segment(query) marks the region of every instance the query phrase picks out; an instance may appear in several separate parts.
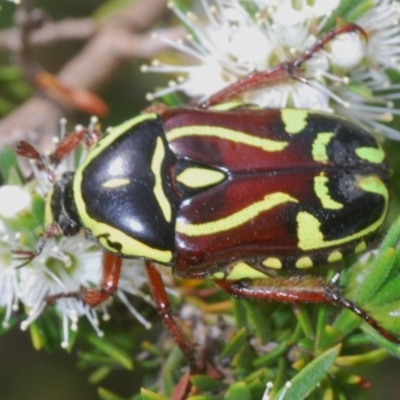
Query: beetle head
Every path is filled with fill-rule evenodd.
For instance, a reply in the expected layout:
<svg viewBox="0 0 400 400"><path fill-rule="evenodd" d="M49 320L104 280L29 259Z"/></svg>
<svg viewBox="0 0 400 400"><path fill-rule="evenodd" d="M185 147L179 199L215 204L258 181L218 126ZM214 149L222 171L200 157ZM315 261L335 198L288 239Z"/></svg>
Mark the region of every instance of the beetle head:
<svg viewBox="0 0 400 400"><path fill-rule="evenodd" d="M62 175L61 179L56 182L46 198L46 215L45 219L46 225L55 224L61 233L65 236L72 236L78 233L82 227L76 208L73 193L72 185L74 176L74 172L67 172Z"/></svg>

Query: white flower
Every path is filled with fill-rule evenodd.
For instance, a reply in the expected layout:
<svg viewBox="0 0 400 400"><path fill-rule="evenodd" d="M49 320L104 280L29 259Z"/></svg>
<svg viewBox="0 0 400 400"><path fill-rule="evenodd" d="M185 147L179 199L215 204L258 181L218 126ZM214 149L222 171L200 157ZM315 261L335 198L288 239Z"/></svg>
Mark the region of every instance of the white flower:
<svg viewBox="0 0 400 400"><path fill-rule="evenodd" d="M35 191L45 198L55 182L67 171L74 171L87 155L87 146L81 146L81 159L77 161L76 150L60 155L61 159L54 162L53 156L38 155L33 148L27 152L34 155L30 162L35 178L26 185L32 191L16 186L0 186L0 215L5 221L0 220L0 306L6 310L2 326L8 326L13 311L18 310L18 304L22 303L28 317L21 323L21 329L26 330L31 323L37 319L47 307L53 307L60 317L62 326L62 347L68 347L70 332L77 330L80 317L87 318L99 336L104 335L100 328L98 313L102 313L103 321L110 318L107 307L111 299L95 308L90 307L79 299L79 294L82 288L100 288L102 276L102 259L103 251L97 245L81 236L54 238L48 238L40 253L25 265L24 261L31 255L23 250L12 259L12 250L19 250L23 247L35 250L39 240L37 233L44 230L40 220L42 213L33 214L36 210L32 207L33 199L30 192ZM131 260L124 260L118 288L116 294L136 319L149 329L152 325L133 307L126 294L140 296L150 303L149 296L140 290L148 282L143 261ZM92 119L87 142L97 139L98 132L94 130L97 119ZM21 232L13 232L15 226L25 226L22 218L25 218L30 227ZM59 142L65 134L66 120L61 120L61 135L54 141ZM48 299L52 296L60 297L50 305ZM86 132L85 128L77 127L75 132ZM31 227L37 221L37 227Z"/></svg>
<svg viewBox="0 0 400 400"><path fill-rule="evenodd" d="M169 87L148 96L149 101L175 91L181 91L200 102L253 71L266 71L283 62L296 58L307 50L329 30L326 26L331 15L339 5L339 1L318 0L314 2L283 0L257 0L240 3L236 0L217 0L215 6L209 6L207 0L201 0L207 19L204 25L194 13L184 14L172 5L175 13L191 30L185 41L174 42L161 38L182 54L194 60L194 64L183 66L172 66L155 61L149 66L143 66L142 71L180 74L176 81L171 81ZM314 54L300 69L300 75L307 80L307 84L297 80L291 79L241 94L242 100L264 107L277 108L291 107L322 110L347 116L367 128L371 128L399 140L400 133L382 123L389 122L398 111L393 109L393 100L398 98L397 86L391 84L387 69L400 69L400 5L394 0L373 0L369 8L355 21L368 35L367 41L357 32L344 33L339 35ZM259 11L253 15L246 10L253 3Z"/></svg>
<svg viewBox="0 0 400 400"><path fill-rule="evenodd" d="M12 263L11 256L11 252L13 244L19 237L19 235L10 235L7 229L0 220L0 307L4 309L4 314L2 326L8 329L12 313L18 311L19 305L18 298L20 294L18 275L18 269L15 269Z"/></svg>
<svg viewBox="0 0 400 400"><path fill-rule="evenodd" d="M21 269L20 276L20 285L21 301L28 310L28 318L22 322L21 329L25 330L33 321L37 319L48 305L47 297L64 293L78 294L82 287L87 288L98 288L102 274L102 252L98 249L93 249L93 243L78 236L73 237L63 237L57 242L53 238L48 242L40 255L27 266ZM85 304L80 300L72 295L55 301L54 305L62 321L63 330L62 347L69 347L69 330L76 331L78 327L78 321L80 317L86 317L100 337L104 334L99 327L98 311L103 312L103 319L110 319L105 303L95 309ZM141 295L140 289L146 281L143 262L128 261L127 266L123 265L123 269L131 270L131 274L135 279L128 279L123 271L117 292L117 296L121 298L131 313L143 324L148 328L152 326L132 306L127 299L124 292Z"/></svg>
<svg viewBox="0 0 400 400"><path fill-rule="evenodd" d="M30 211L31 207L32 200L31 196L25 189L15 185L5 185L0 187L0 216L4 218L16 218L20 214Z"/></svg>

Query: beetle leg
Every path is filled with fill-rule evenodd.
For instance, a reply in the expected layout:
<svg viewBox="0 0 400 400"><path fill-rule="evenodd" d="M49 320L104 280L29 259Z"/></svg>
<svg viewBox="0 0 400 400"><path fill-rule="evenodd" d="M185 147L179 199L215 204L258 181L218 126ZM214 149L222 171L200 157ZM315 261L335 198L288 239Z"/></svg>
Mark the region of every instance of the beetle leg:
<svg viewBox="0 0 400 400"><path fill-rule="evenodd" d="M64 158L69 154L75 150L82 142L89 148L95 144L101 137L101 132L96 129L92 129L82 128L84 129L77 130L65 136L58 145L54 152L50 155L50 159L52 163L56 165Z"/></svg>
<svg viewBox="0 0 400 400"><path fill-rule="evenodd" d="M283 62L272 68L264 71L254 71L216 93L200 104L200 108L207 108L213 105L235 99L243 93L252 91L286 82L291 79L299 81L304 83L308 83L307 79L301 75L300 67L309 60L329 42L339 35L346 33L359 32L366 41L368 37L364 29L355 24L346 24L346 25L332 29L324 36L315 42L313 46L298 57L294 59Z"/></svg>
<svg viewBox="0 0 400 400"><path fill-rule="evenodd" d="M122 263L122 259L115 255L104 251L103 256L103 266L101 283L99 288L90 289L86 288L82 288L80 292L80 297L83 302L91 306L96 306L102 303L107 300L110 296L114 294L118 287L119 280L121 267Z"/></svg>
<svg viewBox="0 0 400 400"><path fill-rule="evenodd" d="M32 261L36 257L40 255L42 251L46 244L47 240L59 234L59 230L55 224L49 224L46 228L43 234L40 239L35 251L23 250L12 250L13 257L11 257L15 260L23 261L15 268L20 268L26 265Z"/></svg>
<svg viewBox="0 0 400 400"><path fill-rule="evenodd" d="M192 344L190 342L173 316L171 307L166 292L164 283L160 274L154 265L150 262L146 261L146 267L152 294L156 304L156 307L164 323L174 340L178 345L186 358L189 362L192 371L198 371L199 367L196 361L196 354Z"/></svg>
<svg viewBox="0 0 400 400"><path fill-rule="evenodd" d="M390 333L383 328L365 311L339 294L337 288L333 286L334 281L327 285L322 277L308 276L272 277L252 280L248 279L236 280L213 280L219 287L234 297L245 298L259 300L275 301L291 303L325 303L343 307L349 309L359 316L388 340L395 343L400 343L400 338Z"/></svg>
<svg viewBox="0 0 400 400"><path fill-rule="evenodd" d="M107 300L117 290L121 267L122 263L122 259L108 252L104 252L103 255L102 279L99 288L82 288L78 291L72 292L66 292L53 295L47 297L47 302L52 303L62 298L76 297L89 306L96 306Z"/></svg>

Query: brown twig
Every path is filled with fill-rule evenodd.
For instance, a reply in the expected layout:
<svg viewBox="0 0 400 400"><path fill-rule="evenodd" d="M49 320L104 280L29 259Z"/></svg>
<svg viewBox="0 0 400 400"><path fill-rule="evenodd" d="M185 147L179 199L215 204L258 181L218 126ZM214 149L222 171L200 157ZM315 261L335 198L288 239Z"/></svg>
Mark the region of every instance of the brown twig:
<svg viewBox="0 0 400 400"><path fill-rule="evenodd" d="M73 40L86 40L93 36L97 31L100 25L90 18L82 18L80 19L67 19L55 22L49 22L40 28L34 31L30 36L29 41L31 46L38 47L46 46ZM0 49L13 52L19 47L19 29L15 27L1 31L0 32Z"/></svg>
<svg viewBox="0 0 400 400"><path fill-rule="evenodd" d="M166 0L143 0L120 14L116 15L95 29L90 39L82 50L62 68L57 77L61 83L67 86L96 91L108 83L117 75L120 68L127 59L137 59L150 57L165 46L161 42L151 38L150 34L145 34L166 11ZM57 126L60 118L74 113L74 110L65 105L58 104L51 100L40 96L34 96L0 122L0 145L7 143L12 143L22 138L30 140L42 151L50 145L50 139L58 130ZM166 32L172 38L182 35L182 30L174 30ZM29 42L34 44L37 39L33 39Z"/></svg>

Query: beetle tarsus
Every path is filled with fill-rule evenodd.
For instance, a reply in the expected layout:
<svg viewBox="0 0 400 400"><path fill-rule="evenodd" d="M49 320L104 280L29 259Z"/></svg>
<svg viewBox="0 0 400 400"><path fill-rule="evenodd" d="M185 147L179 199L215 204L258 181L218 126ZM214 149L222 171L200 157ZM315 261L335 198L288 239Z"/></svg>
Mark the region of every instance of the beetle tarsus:
<svg viewBox="0 0 400 400"><path fill-rule="evenodd" d="M353 312L367 323L373 328L382 336L389 341L393 343L400 344L400 337L392 334L386 330L373 318L365 311L361 308L351 301L345 298L339 294L337 289L331 285L327 285L325 289L325 295L328 302L336 306L342 307L348 309Z"/></svg>
<svg viewBox="0 0 400 400"><path fill-rule="evenodd" d="M368 36L364 29L356 24L352 23L331 30L324 36L315 42L313 46L296 58L284 62L264 71L252 71L247 75L216 93L211 96L199 105L200 108L207 108L213 105L238 98L241 94L255 90L258 90L292 80L295 80L307 84L309 83L308 79L302 76L300 69L305 62L309 60L329 42L338 36L346 33L357 32L361 34L368 41Z"/></svg>

